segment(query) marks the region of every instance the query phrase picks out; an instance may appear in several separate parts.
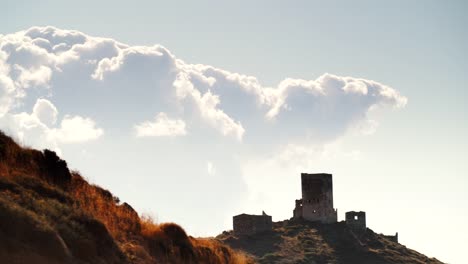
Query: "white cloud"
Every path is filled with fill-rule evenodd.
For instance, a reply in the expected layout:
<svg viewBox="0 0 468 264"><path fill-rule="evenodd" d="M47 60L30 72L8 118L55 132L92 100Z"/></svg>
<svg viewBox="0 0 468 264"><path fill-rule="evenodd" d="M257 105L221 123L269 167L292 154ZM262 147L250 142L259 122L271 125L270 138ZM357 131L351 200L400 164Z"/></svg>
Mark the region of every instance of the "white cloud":
<svg viewBox="0 0 468 264"><path fill-rule="evenodd" d="M15 65L15 69L20 72L19 76L17 80L19 86L24 88L28 88L32 86L42 86L47 84L50 80L52 73L52 72L50 68L45 66L41 66L37 68L34 68L26 69L18 65Z"/></svg>
<svg viewBox="0 0 468 264"><path fill-rule="evenodd" d="M212 176L216 174L216 168L215 168L213 163L210 161L208 161L207 164L207 170L208 174Z"/></svg>
<svg viewBox="0 0 468 264"><path fill-rule="evenodd" d="M358 125L359 132L363 134L364 135L371 135L375 133L379 124L378 123L377 121L370 119L364 121L359 124Z"/></svg>
<svg viewBox="0 0 468 264"><path fill-rule="evenodd" d="M13 80L9 77L10 69L10 65L6 62L7 58L7 53L0 50L0 118L6 113L8 112L12 104L13 104L13 100L15 95L15 86ZM0 38L1 40L1 35Z"/></svg>
<svg viewBox="0 0 468 264"><path fill-rule="evenodd" d="M137 151L150 155L134 155L131 151L119 153L120 158L130 161L122 165L141 163L141 176L167 175L167 172L182 175L201 175L196 180L183 178L198 187L180 191L180 199L190 200L192 190L209 195L197 197L197 204L210 204L214 192L243 193L249 200L250 205L266 205L255 210L267 209L267 205L277 204L278 210L293 207L290 203L295 197L285 197L296 191L283 192L298 186L285 175L297 175L298 170L316 168L314 164L345 155L349 159L359 155L357 150L347 154L331 146L351 131L366 134L375 133L381 118L370 114L371 109L400 108L405 106L407 99L390 86L368 79L335 75L326 73L311 80L287 78L273 86L265 86L255 77L201 64L192 64L179 59L166 48L159 45L149 46L132 46L107 38L90 36L78 31L57 29L53 27L34 27L27 30L0 36L0 129L11 131L28 145L76 151L70 144L98 140L106 132L106 144L117 144L121 147L138 145ZM147 158L157 151L166 162L161 162L157 168ZM231 195L220 195L220 203L227 204L239 201ZM178 136L176 140L148 140L156 136ZM89 152L102 149L114 146L89 145ZM186 166L171 166L182 161ZM200 217L210 212L202 211ZM168 198L161 196L154 200ZM134 142L136 136L142 138ZM181 189L179 182L174 182Z"/></svg>
<svg viewBox="0 0 468 264"><path fill-rule="evenodd" d="M50 126L55 124L57 120L58 111L56 107L49 101L45 99L38 99L35 105L34 105L32 114L39 119L39 121L46 125Z"/></svg>
<svg viewBox="0 0 468 264"><path fill-rule="evenodd" d="M53 129L51 131L52 137L56 138L59 142L64 143L80 143L88 141L97 139L103 135L103 129L97 128L95 123L92 119L88 118L84 118L80 116L65 116L61 123L59 128Z"/></svg>
<svg viewBox="0 0 468 264"><path fill-rule="evenodd" d="M203 94L195 88L193 84L185 74L179 74L173 84L177 91L179 98L185 99L188 95L193 100L202 118L208 122L213 127L220 131L224 135L232 135L240 141L245 131L240 122L236 122L228 115L225 112L218 108L220 101L219 96L212 94L209 90Z"/></svg>
<svg viewBox="0 0 468 264"><path fill-rule="evenodd" d="M166 57L170 60L174 61L175 59L168 50L161 46L157 45L150 47L142 46L128 47L123 49L119 49L118 55L114 57L110 58L105 58L100 61L99 62L95 71L92 76L94 79L103 80L105 75L120 70L123 65L130 63L136 58L134 57L147 58L155 57L158 58L164 58Z"/></svg>
<svg viewBox="0 0 468 264"><path fill-rule="evenodd" d="M315 80L287 79L281 82L276 90L269 90L271 107L267 114L267 118L274 118L281 114L281 112L310 110L321 111L326 110L328 115L340 112L350 115L348 120L353 121L353 115L360 116L364 116L372 106L379 105L387 105L397 107L402 107L406 105L407 99L391 88L387 86L374 81L360 78L346 77L342 77L330 74L324 74Z"/></svg>
<svg viewBox="0 0 468 264"><path fill-rule="evenodd" d="M0 119L0 126L11 134L16 136L25 144L38 148L44 148L59 149L59 144L80 143L95 140L103 135L103 129L97 128L95 123L92 119L79 116L66 116L62 119L59 127L52 126L56 123L58 113L57 108L51 102L46 99L38 99L34 105L32 113L23 112L15 114L8 114Z"/></svg>
<svg viewBox="0 0 468 264"><path fill-rule="evenodd" d="M21 102L21 95L29 94L25 88L51 87L51 94L64 97L66 92L78 93L74 89L80 89L82 96L75 97L76 104L87 104L92 96L104 97L118 115L120 111L135 112L133 121L140 119L135 114L142 111L134 106L153 109L153 113L164 112L183 121L210 127L223 135L242 141L245 135L251 133L273 131L272 136L298 138L312 135L323 140L332 140L342 135L356 123L366 122L368 109L378 106L404 107L407 99L390 87L371 80L325 74L314 80L307 80L286 78L275 87L264 86L254 77L231 72L203 64L189 64L177 58L167 49L159 45L149 46L130 46L108 38L93 37L77 31L59 29L52 27L34 27L27 30L2 36L0 42L0 74L0 84L3 89L0 99L4 103L0 113L10 111L15 101ZM94 109L94 113L99 114L106 110ZM289 132L281 131L283 126L288 126ZM57 79L51 83L52 75Z"/></svg>
<svg viewBox="0 0 468 264"><path fill-rule="evenodd" d="M7 113L10 109L13 103L15 96L14 97L15 87L13 82L8 76L0 74L0 118Z"/></svg>
<svg viewBox="0 0 468 264"><path fill-rule="evenodd" d="M171 119L164 113L159 113L156 117L154 121L146 121L142 123L135 126L136 134L137 137L151 137L172 136L183 136L187 134L185 121L178 119Z"/></svg>

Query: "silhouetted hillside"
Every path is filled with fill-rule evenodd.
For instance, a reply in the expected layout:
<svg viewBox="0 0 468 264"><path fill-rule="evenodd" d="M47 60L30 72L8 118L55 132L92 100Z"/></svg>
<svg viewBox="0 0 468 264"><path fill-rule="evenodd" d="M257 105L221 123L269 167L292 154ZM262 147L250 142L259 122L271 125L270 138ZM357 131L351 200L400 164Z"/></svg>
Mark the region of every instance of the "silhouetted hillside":
<svg viewBox="0 0 468 264"><path fill-rule="evenodd" d="M19 264L32 263L36 264L73 263L90 263L94 264L125 263L248 263L249 259L244 254L235 251L214 239L199 239L188 236L181 227L173 223L156 224L149 219L139 217L130 205L121 202L110 192L98 186L90 184L77 172L70 172L65 161L61 160L54 152L48 150L40 151L21 147L0 131L0 263Z"/></svg>
<svg viewBox="0 0 468 264"><path fill-rule="evenodd" d="M232 231L223 233L216 238L233 248L242 250L254 256L259 263L354 263L361 264L416 263L420 264L437 263L443 263L436 259L427 257L398 243L393 242L369 229L361 234L356 234L343 222L331 224L324 224L294 220L285 220L287 221L273 223L273 230L254 235L237 237Z"/></svg>
<svg viewBox="0 0 468 264"><path fill-rule="evenodd" d="M147 218L142 218L128 203L123 203L109 191L89 183L77 172L70 172L65 161L61 160L53 151L46 150L40 151L21 147L0 131L0 263L22 264L29 263L39 264L78 263L106 264L129 263L141 264L158 263L260 263L358 263L362 264L405 263L443 263L435 259L430 259L423 255L400 244L393 242L369 229L361 234L356 234L343 222L328 225L301 221L286 221L273 223L273 230L256 235L237 237L232 232L225 232L214 239L203 239L190 237L179 225L172 223L157 224Z"/></svg>

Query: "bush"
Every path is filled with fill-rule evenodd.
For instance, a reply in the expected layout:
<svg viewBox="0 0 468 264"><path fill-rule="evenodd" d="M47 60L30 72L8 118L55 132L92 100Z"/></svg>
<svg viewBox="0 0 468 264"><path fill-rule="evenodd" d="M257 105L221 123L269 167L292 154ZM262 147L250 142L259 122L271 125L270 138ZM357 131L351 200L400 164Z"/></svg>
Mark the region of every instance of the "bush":
<svg viewBox="0 0 468 264"><path fill-rule="evenodd" d="M45 149L43 152L44 157L45 173L47 178L53 183L64 187L68 185L71 181L72 176L69 170L65 161L59 158L55 152Z"/></svg>

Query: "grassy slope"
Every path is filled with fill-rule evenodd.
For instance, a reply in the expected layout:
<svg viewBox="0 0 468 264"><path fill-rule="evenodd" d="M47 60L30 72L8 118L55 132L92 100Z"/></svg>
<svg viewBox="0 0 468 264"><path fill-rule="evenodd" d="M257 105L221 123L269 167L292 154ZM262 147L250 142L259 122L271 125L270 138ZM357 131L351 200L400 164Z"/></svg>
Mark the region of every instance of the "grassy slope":
<svg viewBox="0 0 468 264"><path fill-rule="evenodd" d="M442 263L435 259L431 259L402 245L390 241L368 229L365 234L356 235L342 222L330 225L323 225L305 222L287 221L274 223L274 231L250 237L235 237L232 232L225 232L216 239L196 239L187 235L181 227L173 223L157 224L146 218L141 218L127 203L122 203L110 192L98 186L89 184L79 173L69 171L65 162L61 160L52 151L39 151L20 147L15 142L0 132L0 263L51 263L103 263L248 263L253 262L249 257L224 245L242 250L252 255L260 263Z"/></svg>
<svg viewBox="0 0 468 264"><path fill-rule="evenodd" d="M69 171L65 161L60 159L51 151L39 151L20 147L10 138L0 132L0 263L91 263L95 264L116 263L244 263L251 262L245 255L231 249L214 239L196 239L187 235L181 227L173 223L156 224L149 219L140 218L130 205L121 202L110 192L98 186L89 184L79 173Z"/></svg>
<svg viewBox="0 0 468 264"><path fill-rule="evenodd" d="M232 232L225 232L216 238L234 248L243 250L255 256L259 263L355 263L366 264L401 263L414 264L443 263L435 259L431 259L398 243L392 242L368 229L362 234L355 234L342 222L328 225L301 221L285 221L274 223L273 231L248 237L236 237Z"/></svg>

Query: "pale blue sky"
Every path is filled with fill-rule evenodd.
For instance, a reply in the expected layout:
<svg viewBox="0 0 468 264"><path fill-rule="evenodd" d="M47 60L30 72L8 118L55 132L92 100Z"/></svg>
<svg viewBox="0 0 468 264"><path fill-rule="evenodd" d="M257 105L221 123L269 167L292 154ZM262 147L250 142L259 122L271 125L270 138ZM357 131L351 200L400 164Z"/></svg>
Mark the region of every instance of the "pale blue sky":
<svg viewBox="0 0 468 264"><path fill-rule="evenodd" d="M385 109L372 112L368 116L379 124L372 136L337 129L338 137L324 143L331 148L323 158L312 154L305 168L312 171L323 170L334 174L335 203L341 220L347 210L366 210L369 226L376 232L392 233L398 231L402 243L423 253L451 263L463 263L468 229L465 223L468 216L468 150L468 107L466 103L468 96L468 5L466 1L323 1L217 1L131 1L31 1L1 1L0 34L4 35L37 26L51 25L63 29L75 29L90 36L107 37L131 45L148 45L161 44L185 62L209 65L232 72L256 76L263 86L275 86L285 78L316 79L325 73L373 80L391 87L408 99L407 106L398 110ZM214 235L229 227L232 213L240 213L245 203L236 203L253 193L246 190L245 170L268 174L284 170L291 182L284 190L284 197L292 197L283 204L268 204L268 197L257 196L247 201L262 201L261 206L250 205L245 210L272 212L275 221L291 216L295 197L299 197L299 166L291 163L285 167L266 162L284 145L268 148L254 141L264 139L266 145L276 137L262 136L261 128L246 131L244 143L240 146L202 128L192 137L159 138L151 141L124 141L125 131L110 129L118 127L119 121L104 127L104 135L94 143L59 146L71 166L80 170L89 178L107 188L139 209L156 215L163 221L178 221L194 235ZM98 124L109 116L105 114L92 115L93 111L108 111L81 107L58 93L50 99L63 117L67 110L93 118ZM207 165L207 160L218 168L217 173L203 176L190 174ZM117 149L139 157L131 161L111 155ZM195 205L209 201L211 195L226 195L220 202L216 198L200 212ZM252 168L243 160L264 160L261 167ZM217 188L221 186L227 189L210 192L202 184L211 183ZM162 197L157 191L172 193L171 200L161 202ZM265 178L273 192L278 191L272 178ZM131 122L140 117L122 114L124 120ZM156 110L144 114L142 121L153 117ZM232 116L241 115L242 104ZM197 194L189 192L190 188L203 190ZM277 128L278 134L287 133L287 129ZM31 112L32 104L20 110ZM291 143L281 135L280 140ZM151 173L152 165L159 167ZM208 211L217 216L211 219ZM55 84L66 84L54 79ZM181 188L182 181L189 186Z"/></svg>

